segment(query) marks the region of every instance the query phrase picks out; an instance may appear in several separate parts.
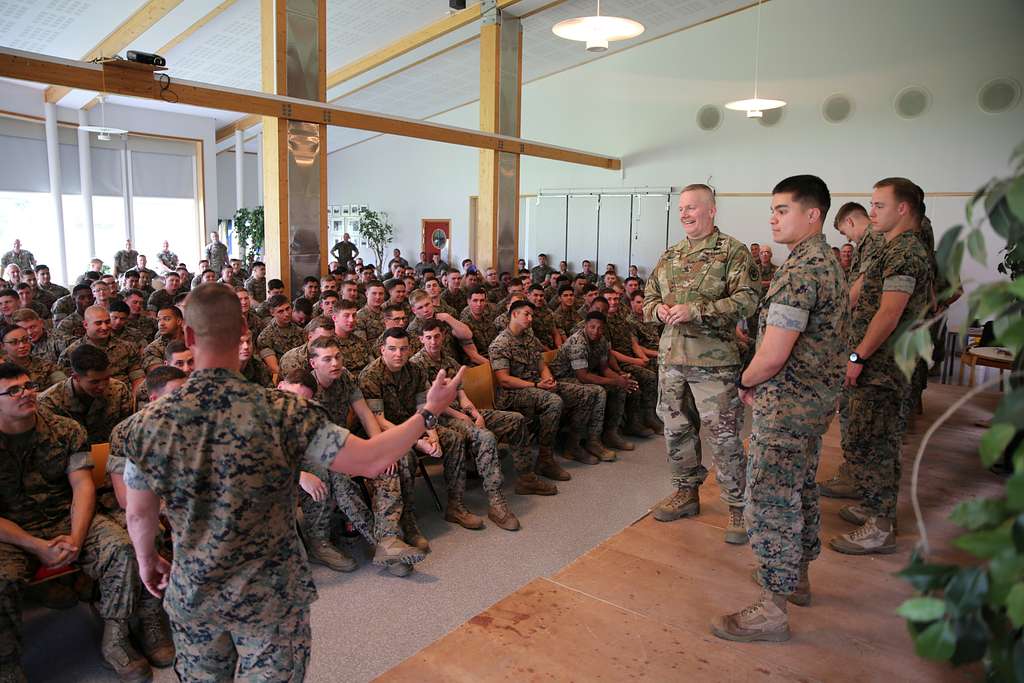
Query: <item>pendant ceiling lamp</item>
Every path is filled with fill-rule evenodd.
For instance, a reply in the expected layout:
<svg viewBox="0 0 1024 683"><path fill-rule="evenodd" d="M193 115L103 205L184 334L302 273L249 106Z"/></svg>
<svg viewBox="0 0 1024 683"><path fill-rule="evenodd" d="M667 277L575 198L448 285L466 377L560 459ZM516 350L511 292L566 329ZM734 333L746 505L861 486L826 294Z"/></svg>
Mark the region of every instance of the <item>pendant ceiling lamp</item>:
<svg viewBox="0 0 1024 683"><path fill-rule="evenodd" d="M762 0L759 0L757 8L756 33L754 57L754 67L753 98L727 102L724 106L730 110L745 111L748 118L761 118L764 110L779 108L786 105L786 101L771 99L763 99L758 96L759 54L761 15L761 8Z"/></svg>
<svg viewBox="0 0 1024 683"><path fill-rule="evenodd" d="M597 12L595 16L580 17L561 21L554 25L552 30L555 35L568 40L585 42L587 52L602 52L607 50L611 41L623 40L636 37L644 32L645 28L641 23L627 18L608 16L602 16L600 10L600 0L597 0Z"/></svg>

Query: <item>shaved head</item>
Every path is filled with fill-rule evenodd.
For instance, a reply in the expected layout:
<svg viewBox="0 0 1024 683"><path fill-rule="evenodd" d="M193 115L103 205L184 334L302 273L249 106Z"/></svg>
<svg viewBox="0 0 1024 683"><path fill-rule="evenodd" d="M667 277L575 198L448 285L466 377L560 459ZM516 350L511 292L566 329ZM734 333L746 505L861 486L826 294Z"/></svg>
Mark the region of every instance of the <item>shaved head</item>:
<svg viewBox="0 0 1024 683"><path fill-rule="evenodd" d="M218 283L203 283L189 294L184 317L186 326L194 332L196 346L212 349L238 348L243 327L243 321L240 302L232 287Z"/></svg>
<svg viewBox="0 0 1024 683"><path fill-rule="evenodd" d="M109 319L109 312L101 306L92 305L88 307L84 312L83 317L85 322L95 322L96 320Z"/></svg>

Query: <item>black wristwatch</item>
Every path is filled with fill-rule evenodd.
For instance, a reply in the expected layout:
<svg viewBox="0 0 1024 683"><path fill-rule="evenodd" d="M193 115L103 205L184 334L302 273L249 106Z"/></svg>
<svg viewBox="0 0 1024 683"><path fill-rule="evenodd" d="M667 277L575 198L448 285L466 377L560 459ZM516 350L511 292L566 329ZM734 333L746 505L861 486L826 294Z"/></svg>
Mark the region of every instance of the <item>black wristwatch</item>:
<svg viewBox="0 0 1024 683"><path fill-rule="evenodd" d="M849 354L849 362L856 364L863 365L866 363L866 359L861 356L855 351L854 351Z"/></svg>
<svg viewBox="0 0 1024 683"><path fill-rule="evenodd" d="M432 413L424 408L417 411L424 419L425 429L429 430L434 429L437 425L437 417Z"/></svg>
<svg viewBox="0 0 1024 683"><path fill-rule="evenodd" d="M735 381L735 386L739 389L743 391L747 391L755 388L747 386L742 383L742 372L737 377Z"/></svg>

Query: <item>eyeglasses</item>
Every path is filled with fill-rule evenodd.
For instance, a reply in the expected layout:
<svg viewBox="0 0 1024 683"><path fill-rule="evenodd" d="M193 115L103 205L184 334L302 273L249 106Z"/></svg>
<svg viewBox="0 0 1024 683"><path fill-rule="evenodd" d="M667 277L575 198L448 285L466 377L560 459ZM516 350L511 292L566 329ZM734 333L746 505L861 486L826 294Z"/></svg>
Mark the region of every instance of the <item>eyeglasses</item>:
<svg viewBox="0 0 1024 683"><path fill-rule="evenodd" d="M24 391L35 391L39 389L39 384L32 381L28 381L21 385L12 386L7 390L3 392L0 392L0 396L9 396L12 398L17 398Z"/></svg>
<svg viewBox="0 0 1024 683"><path fill-rule="evenodd" d="M17 346L22 344L26 344L30 345L31 341L30 337L26 336L11 340L4 340L4 343L13 346Z"/></svg>

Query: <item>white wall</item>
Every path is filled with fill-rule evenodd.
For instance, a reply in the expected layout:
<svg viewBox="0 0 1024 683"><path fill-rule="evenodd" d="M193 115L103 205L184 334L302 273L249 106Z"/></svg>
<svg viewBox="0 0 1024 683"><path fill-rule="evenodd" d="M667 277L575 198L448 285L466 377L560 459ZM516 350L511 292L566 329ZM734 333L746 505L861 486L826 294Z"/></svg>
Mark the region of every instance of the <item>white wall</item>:
<svg viewBox="0 0 1024 683"><path fill-rule="evenodd" d="M236 201L235 166L236 161L233 147L230 151L223 151L216 154L216 177L218 197L218 218L223 219L232 219L237 208ZM253 208L258 205L258 185L260 181L258 162L258 155L254 153L245 153L244 158L243 178L244 188L244 207Z"/></svg>
<svg viewBox="0 0 1024 683"><path fill-rule="evenodd" d="M987 0L982 3L942 0L775 0L762 7L761 95L789 101L780 124L767 128L737 112L728 112L720 128L712 132L699 131L694 118L700 106L750 96L754 12L744 11L525 85L523 96L523 137L623 157L625 174L524 157L520 191L526 195L544 188L675 186L709 180L722 193L767 193L779 179L798 172L823 176L835 194L858 193L860 197L835 196L834 206L850 199L865 201L873 183L882 176L905 175L930 192L970 192L992 176L1006 172L1008 154L1024 137L1024 103L1001 115L984 114L976 105L977 88L997 75L1024 81L1024 43L1018 36L1024 21L1024 5L1017 0ZM467 255L468 197L477 193L477 152L469 148L383 136L329 155L329 203L365 203L388 212L399 229L398 245L408 252L417 249L421 217L452 217L456 260ZM746 242L768 240L767 197L721 198L719 226ZM921 84L932 93L932 107L921 117L907 122L893 112L892 99L901 88ZM938 234L962 218L963 197L930 197L927 204ZM824 122L819 110L823 99L837 91L851 95L856 106L852 117L839 126ZM476 128L476 103L438 117L439 122ZM996 261L994 244L986 267L967 267L968 278L991 278ZM681 229L673 225L672 241L681 238Z"/></svg>

